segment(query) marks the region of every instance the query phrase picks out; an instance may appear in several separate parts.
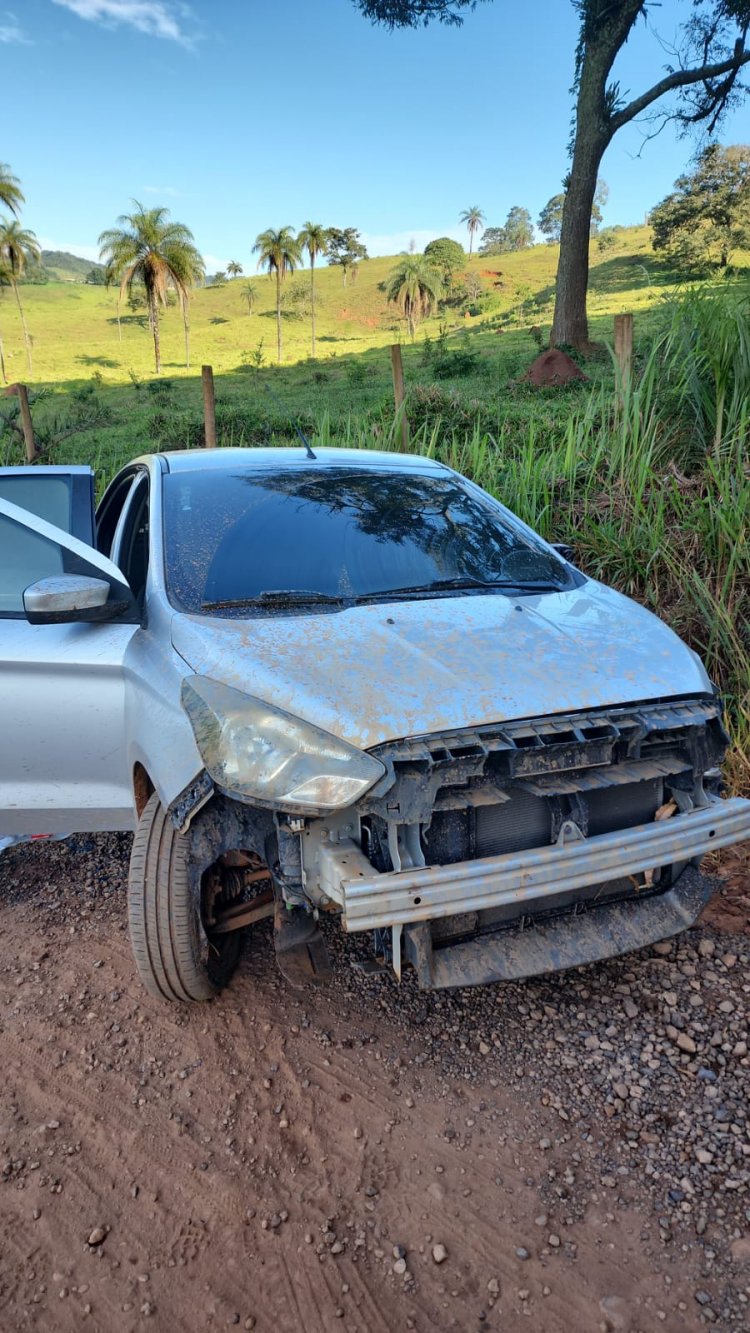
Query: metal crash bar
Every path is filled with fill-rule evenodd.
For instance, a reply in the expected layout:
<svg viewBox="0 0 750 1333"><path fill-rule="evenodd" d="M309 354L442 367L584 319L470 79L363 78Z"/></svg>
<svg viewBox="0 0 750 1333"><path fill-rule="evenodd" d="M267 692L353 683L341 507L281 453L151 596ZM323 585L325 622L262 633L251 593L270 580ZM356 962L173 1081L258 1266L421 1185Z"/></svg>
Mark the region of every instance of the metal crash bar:
<svg viewBox="0 0 750 1333"><path fill-rule="evenodd" d="M320 873L325 892L342 907L342 925L350 933L528 902L552 892L561 893L664 866L691 861L710 851L750 838L750 800L736 798L718 801L670 819L560 845L553 845L461 863L378 874L356 844L348 840L321 848Z"/></svg>

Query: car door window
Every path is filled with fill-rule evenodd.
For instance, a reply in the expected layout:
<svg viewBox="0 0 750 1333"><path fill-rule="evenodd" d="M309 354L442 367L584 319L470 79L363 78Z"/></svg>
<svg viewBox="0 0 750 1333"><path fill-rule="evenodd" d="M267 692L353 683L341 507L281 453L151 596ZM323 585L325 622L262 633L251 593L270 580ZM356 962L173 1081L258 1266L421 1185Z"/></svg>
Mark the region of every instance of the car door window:
<svg viewBox="0 0 750 1333"><path fill-rule="evenodd" d="M48 523L44 519L0 498L0 619L22 619L26 617L23 600L26 590L41 579L57 577L63 574L103 580L109 584L114 616L127 623L138 623L140 617L130 590L116 565L88 544Z"/></svg>
<svg viewBox="0 0 750 1333"><path fill-rule="evenodd" d="M82 466L60 467L49 465L35 465L34 467L0 468L0 498L28 511L88 544L93 544L93 474L90 468Z"/></svg>
<svg viewBox="0 0 750 1333"><path fill-rule="evenodd" d="M0 514L0 618L24 618L23 593L28 586L40 579L65 573L63 552L60 547L34 531L24 528L6 516Z"/></svg>
<svg viewBox="0 0 750 1333"><path fill-rule="evenodd" d="M71 506L70 484L66 478L54 476L39 478L24 475L12 476L0 477L0 496L14 504L26 509L65 531L72 531L70 516Z"/></svg>

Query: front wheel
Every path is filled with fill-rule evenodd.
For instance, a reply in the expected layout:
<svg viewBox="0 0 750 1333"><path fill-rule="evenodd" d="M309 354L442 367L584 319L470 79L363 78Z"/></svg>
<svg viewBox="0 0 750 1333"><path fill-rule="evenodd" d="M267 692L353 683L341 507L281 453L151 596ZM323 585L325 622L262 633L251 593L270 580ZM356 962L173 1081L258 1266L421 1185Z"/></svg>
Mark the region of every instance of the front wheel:
<svg viewBox="0 0 750 1333"><path fill-rule="evenodd" d="M227 984L237 964L241 945L237 931L208 938L201 915L201 894L193 890L189 870L189 836L178 833L155 793L147 802L136 831L130 861L128 900L129 932L138 972L147 992L158 998L189 1002L210 999Z"/></svg>

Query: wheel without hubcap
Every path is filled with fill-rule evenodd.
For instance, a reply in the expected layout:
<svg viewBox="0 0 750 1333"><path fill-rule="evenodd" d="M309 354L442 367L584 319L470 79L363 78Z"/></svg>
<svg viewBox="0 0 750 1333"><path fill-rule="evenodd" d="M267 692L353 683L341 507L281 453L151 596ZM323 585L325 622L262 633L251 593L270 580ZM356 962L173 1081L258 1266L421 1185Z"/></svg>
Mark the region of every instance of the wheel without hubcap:
<svg viewBox="0 0 750 1333"><path fill-rule="evenodd" d="M128 905L130 938L139 975L149 993L158 998L190 1002L209 999L225 986L236 968L240 950L239 931L213 934L205 922L214 919L214 910L221 905L221 889L215 884L218 871L213 867L204 875L201 893L193 891L189 870L189 837L178 833L155 793L146 805L136 830L130 862Z"/></svg>

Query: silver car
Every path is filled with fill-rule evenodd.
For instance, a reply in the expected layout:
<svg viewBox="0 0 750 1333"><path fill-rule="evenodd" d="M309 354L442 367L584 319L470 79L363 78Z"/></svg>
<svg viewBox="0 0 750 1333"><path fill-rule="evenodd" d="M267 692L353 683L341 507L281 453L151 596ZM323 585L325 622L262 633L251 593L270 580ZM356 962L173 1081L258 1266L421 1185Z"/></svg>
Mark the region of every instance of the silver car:
<svg viewBox="0 0 750 1333"><path fill-rule="evenodd" d="M719 700L697 655L646 609L576 571L564 549L551 547L481 489L433 459L343 450L228 449L145 456L119 472L99 504L93 540L91 508L73 524L73 469L57 469L53 496L47 469L0 469L0 836L135 829L129 884L130 931L138 971L151 994L182 1001L207 999L226 983L237 961L242 931L269 915L280 969L293 984L323 980L330 971L320 914L336 915L345 931L372 935L372 968L413 968L426 989L524 977L606 958L675 934L696 920L713 889L697 868L704 853L750 836L750 801L720 798L720 765L727 745Z"/></svg>

